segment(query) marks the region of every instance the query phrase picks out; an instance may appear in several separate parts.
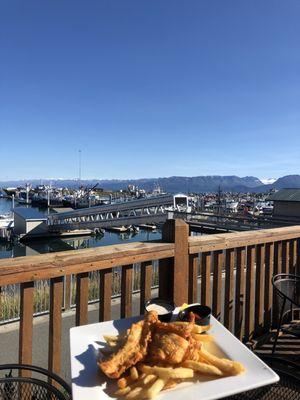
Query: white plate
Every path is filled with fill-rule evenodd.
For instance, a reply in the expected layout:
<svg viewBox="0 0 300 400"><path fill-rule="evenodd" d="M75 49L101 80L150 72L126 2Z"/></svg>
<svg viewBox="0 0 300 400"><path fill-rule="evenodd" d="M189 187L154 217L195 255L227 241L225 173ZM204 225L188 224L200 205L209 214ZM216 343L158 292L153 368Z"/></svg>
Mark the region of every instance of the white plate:
<svg viewBox="0 0 300 400"><path fill-rule="evenodd" d="M212 316L211 323L212 327L210 333L214 335L215 341L209 349L213 354L242 362L246 368L246 372L237 376L225 377L212 379L205 377L200 382L179 384L176 388L166 391L159 395L156 399L169 400L175 400L179 399L192 400L196 398L203 400L209 400L218 399L277 382L279 378L277 374L264 363L234 336L220 323ZM74 400L102 400L114 398L107 391L106 386L107 378L98 370L97 361L99 357L99 350L103 345L103 334L115 334L128 328L134 322L142 317L131 318L94 324L72 328L70 332L71 360L72 388Z"/></svg>

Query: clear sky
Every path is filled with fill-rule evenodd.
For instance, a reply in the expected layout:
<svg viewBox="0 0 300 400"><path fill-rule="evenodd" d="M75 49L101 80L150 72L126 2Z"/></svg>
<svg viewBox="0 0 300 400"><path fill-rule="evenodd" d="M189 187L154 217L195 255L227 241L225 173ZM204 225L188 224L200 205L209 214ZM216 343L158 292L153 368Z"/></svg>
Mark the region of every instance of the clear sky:
<svg viewBox="0 0 300 400"><path fill-rule="evenodd" d="M300 0L187 0L1 0L0 8L0 181L16 178L78 177L78 150L82 149L82 178L131 178L179 175L189 176L204 175L254 175L260 178L275 177L300 172Z"/></svg>

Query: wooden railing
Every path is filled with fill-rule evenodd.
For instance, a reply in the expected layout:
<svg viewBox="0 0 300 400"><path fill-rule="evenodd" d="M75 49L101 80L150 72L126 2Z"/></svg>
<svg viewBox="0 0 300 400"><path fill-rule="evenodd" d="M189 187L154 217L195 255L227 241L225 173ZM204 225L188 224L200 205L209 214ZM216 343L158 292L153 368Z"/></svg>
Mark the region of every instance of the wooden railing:
<svg viewBox="0 0 300 400"><path fill-rule="evenodd" d="M272 324L276 324L277 311L273 298L271 279L273 274L281 272L299 273L300 269L299 245L300 241L300 226L288 227L266 230L193 237L189 236L189 229L187 224L181 220L169 220L164 224L161 242L134 243L83 250L71 251L5 260L0 260L0 288L12 284L20 284L19 362L31 364L32 354L34 281L50 278L50 304L48 366L50 370L59 373L61 364L62 309L63 299L63 281L65 276L76 275L76 325L88 324L88 304L89 272L100 270L99 285L100 289L99 312L99 322L111 319L112 274L115 267L121 267L121 317L129 317L132 313L132 298L133 264L140 263L140 312L144 313L144 301L151 297L152 265L154 260L159 260L159 296L174 300L177 305L187 302L200 301L212 307L214 316L219 319L240 339L249 340L271 329ZM0 315L1 313L1 289L0 291Z"/></svg>

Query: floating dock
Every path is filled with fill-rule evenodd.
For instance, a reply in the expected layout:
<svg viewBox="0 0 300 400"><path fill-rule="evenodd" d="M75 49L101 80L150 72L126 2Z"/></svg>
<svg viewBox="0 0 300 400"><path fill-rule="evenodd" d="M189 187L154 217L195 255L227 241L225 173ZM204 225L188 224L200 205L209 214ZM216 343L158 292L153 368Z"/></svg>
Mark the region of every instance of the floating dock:
<svg viewBox="0 0 300 400"><path fill-rule="evenodd" d="M110 227L105 229L108 231L120 233L129 232L130 230L130 228L129 227L121 226L119 227Z"/></svg>

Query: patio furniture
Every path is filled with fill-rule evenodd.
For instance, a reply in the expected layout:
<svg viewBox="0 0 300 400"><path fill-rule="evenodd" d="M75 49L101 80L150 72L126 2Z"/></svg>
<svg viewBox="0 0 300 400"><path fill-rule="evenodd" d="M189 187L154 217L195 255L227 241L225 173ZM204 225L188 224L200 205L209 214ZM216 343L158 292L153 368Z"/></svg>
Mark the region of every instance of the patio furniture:
<svg viewBox="0 0 300 400"><path fill-rule="evenodd" d="M30 365L12 364L8 364L4 365L0 365L0 400L19 400L21 394L22 400L71 400L71 390L68 384L58 376L42 368ZM20 376L24 374L28 375L30 374L33 376Z"/></svg>
<svg viewBox="0 0 300 400"><path fill-rule="evenodd" d="M297 369L294 363L291 363L281 359L270 356L268 357L264 357L263 360L265 362L280 376L280 381L274 384L260 388L233 396L229 397L223 400L293 400L299 400L300 396L300 377L295 375Z"/></svg>
<svg viewBox="0 0 300 400"><path fill-rule="evenodd" d="M284 315L290 312L292 316L294 306L295 307L300 309L300 276L289 274L276 274L272 279L272 283L274 290L274 294L277 294L277 299L282 301L279 319L277 330L272 350L272 354L274 354L276 347ZM289 330L288 334L289 333L293 335L300 336L300 330L297 331L295 328L293 330Z"/></svg>

